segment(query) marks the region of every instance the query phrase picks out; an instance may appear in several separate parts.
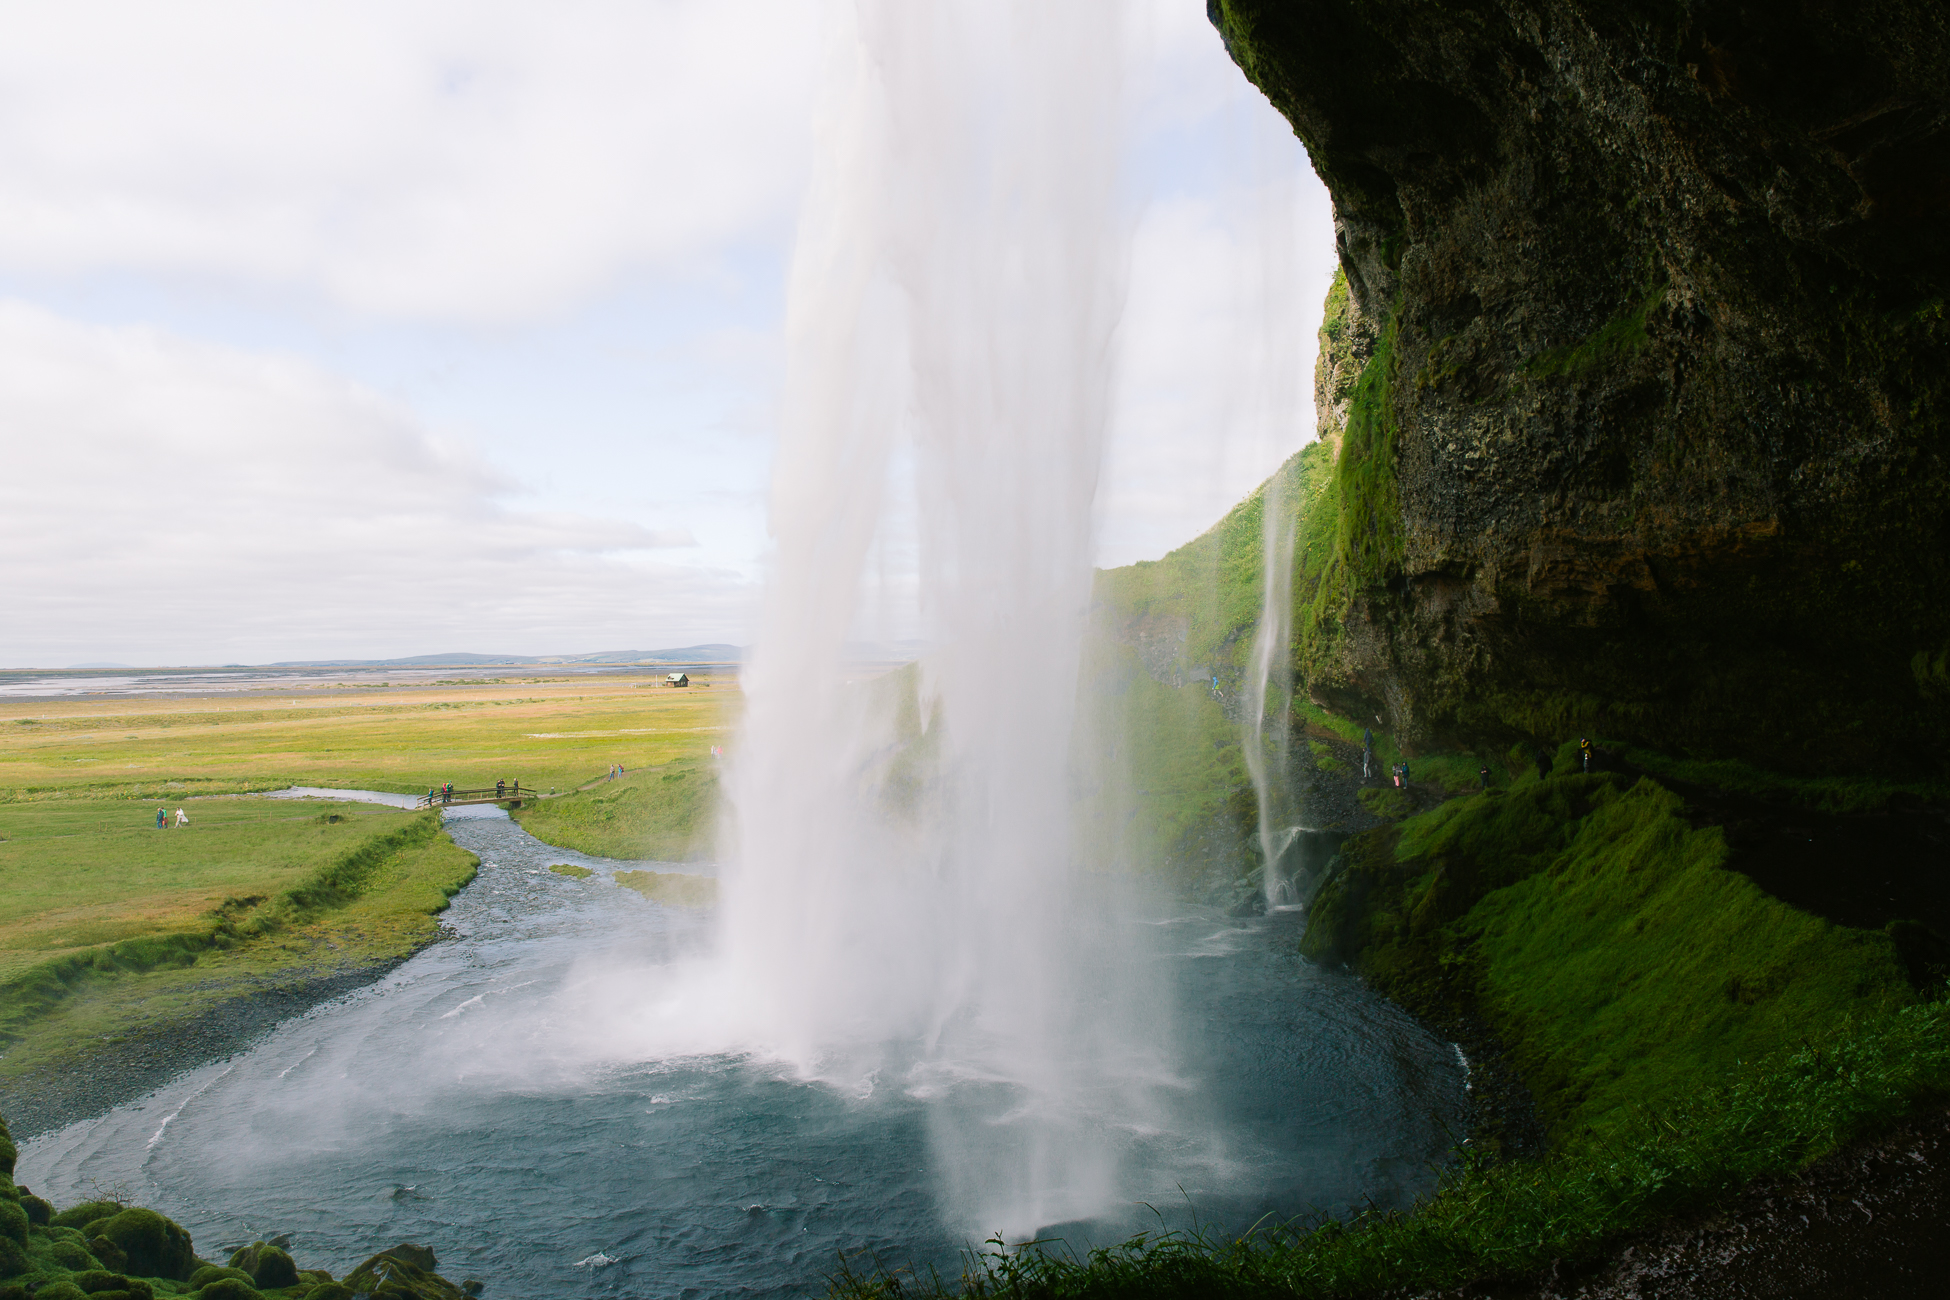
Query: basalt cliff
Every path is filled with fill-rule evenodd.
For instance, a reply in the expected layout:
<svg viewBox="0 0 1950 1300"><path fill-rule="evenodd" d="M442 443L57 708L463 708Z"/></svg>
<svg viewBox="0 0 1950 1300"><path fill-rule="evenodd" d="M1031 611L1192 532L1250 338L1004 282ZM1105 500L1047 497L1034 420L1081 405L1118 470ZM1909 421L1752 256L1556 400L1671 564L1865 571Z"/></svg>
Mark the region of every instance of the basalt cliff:
<svg viewBox="0 0 1950 1300"><path fill-rule="evenodd" d="M1939 771L1950 700L1950 568L1950 10L1937 0L1211 0L1209 11L1237 64L1291 122L1333 196L1342 279L1330 304L1318 393L1324 435L1338 440L1329 541L1296 574L1298 676L1318 700L1379 716L1410 745L1558 740L1581 731L1801 773Z"/></svg>

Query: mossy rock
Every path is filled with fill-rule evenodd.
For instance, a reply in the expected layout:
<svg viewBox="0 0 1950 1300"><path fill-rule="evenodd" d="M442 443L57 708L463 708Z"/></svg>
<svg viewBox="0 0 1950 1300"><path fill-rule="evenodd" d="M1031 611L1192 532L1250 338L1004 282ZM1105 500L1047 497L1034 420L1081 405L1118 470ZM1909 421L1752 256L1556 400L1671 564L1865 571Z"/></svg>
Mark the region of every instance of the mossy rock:
<svg viewBox="0 0 1950 1300"><path fill-rule="evenodd" d="M314 1287L306 1293L305 1300L351 1300L355 1293L339 1283L327 1281Z"/></svg>
<svg viewBox="0 0 1950 1300"><path fill-rule="evenodd" d="M226 1276L213 1281L195 1293L202 1300L263 1300L262 1293L246 1282L233 1277Z"/></svg>
<svg viewBox="0 0 1950 1300"><path fill-rule="evenodd" d="M38 1288L34 1293L34 1300L87 1300L87 1293L69 1281L60 1281Z"/></svg>
<svg viewBox="0 0 1950 1300"><path fill-rule="evenodd" d="M4 1120L0 1118L0 1173L10 1178L15 1170L17 1158L17 1149Z"/></svg>
<svg viewBox="0 0 1950 1300"><path fill-rule="evenodd" d="M222 1278L229 1278L249 1284L253 1282L252 1275L240 1268L212 1264L203 1265L194 1270L187 1280L193 1289L201 1289Z"/></svg>
<svg viewBox="0 0 1950 1300"><path fill-rule="evenodd" d="M126 1271L137 1275L177 1280L186 1279L197 1264L190 1234L179 1225L152 1210L131 1207L114 1216L100 1232L126 1255Z"/></svg>
<svg viewBox="0 0 1950 1300"><path fill-rule="evenodd" d="M290 1255L278 1246L258 1241L233 1253L229 1264L232 1269L241 1270L261 1290L282 1289L296 1285L300 1280L299 1273Z"/></svg>
<svg viewBox="0 0 1950 1300"><path fill-rule="evenodd" d="M78 1272L100 1268L101 1264L86 1248L82 1242L61 1237L51 1239L47 1252L62 1267Z"/></svg>
<svg viewBox="0 0 1950 1300"><path fill-rule="evenodd" d="M0 1285L0 1300L30 1300L30 1294L24 1285L17 1284Z"/></svg>
<svg viewBox="0 0 1950 1300"><path fill-rule="evenodd" d="M1410 815L1414 810L1413 800L1406 791L1392 786L1375 788L1363 788L1357 792L1357 798L1363 807L1373 815L1384 820L1394 821Z"/></svg>
<svg viewBox="0 0 1950 1300"><path fill-rule="evenodd" d="M11 1277L27 1272L31 1265L26 1251L22 1244L14 1242L11 1238L0 1237L0 1277Z"/></svg>
<svg viewBox="0 0 1950 1300"><path fill-rule="evenodd" d="M32 1225L41 1226L50 1225L53 1215L53 1209L50 1203L40 1197L24 1193L19 1199L19 1203Z"/></svg>
<svg viewBox="0 0 1950 1300"><path fill-rule="evenodd" d="M364 1262L344 1279L343 1285L354 1293L364 1293L379 1300L466 1300L466 1293L434 1272L437 1261L432 1251L422 1246L403 1244L379 1253Z"/></svg>
<svg viewBox="0 0 1950 1300"><path fill-rule="evenodd" d="M89 1252L106 1268L117 1270L127 1269L128 1265L126 1254L115 1243L100 1235L94 1235L87 1240L86 1245Z"/></svg>
<svg viewBox="0 0 1950 1300"><path fill-rule="evenodd" d="M22 1246L26 1244L30 1227L29 1215L16 1200L0 1198L0 1237L10 1240Z"/></svg>
<svg viewBox="0 0 1950 1300"><path fill-rule="evenodd" d="M111 1218L127 1207L118 1202L101 1200L82 1203L55 1215L50 1222L55 1226L83 1229L96 1221Z"/></svg>
<svg viewBox="0 0 1950 1300"><path fill-rule="evenodd" d="M105 1270L89 1270L75 1274L69 1281L91 1296L127 1296L138 1297L142 1300L153 1300L154 1290L148 1282Z"/></svg>

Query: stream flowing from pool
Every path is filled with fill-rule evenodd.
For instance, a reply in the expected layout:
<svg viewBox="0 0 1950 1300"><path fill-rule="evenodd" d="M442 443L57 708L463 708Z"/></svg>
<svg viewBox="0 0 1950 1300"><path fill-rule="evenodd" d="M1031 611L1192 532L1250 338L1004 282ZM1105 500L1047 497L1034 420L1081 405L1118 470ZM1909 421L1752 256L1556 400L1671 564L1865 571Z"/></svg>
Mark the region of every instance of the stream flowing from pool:
<svg viewBox="0 0 1950 1300"><path fill-rule="evenodd" d="M706 913L662 906L612 882L616 869L709 872L693 864L621 863L545 846L491 807L448 813L448 830L484 862L443 919L449 935L372 986L291 1021L232 1059L191 1072L136 1103L28 1143L18 1178L61 1204L107 1189L179 1219L207 1258L254 1238L290 1233L299 1262L342 1271L382 1246L412 1240L434 1248L448 1277L484 1279L492 1296L817 1295L842 1252L874 1249L885 1262L954 1265L970 1239L946 1211L931 1118L989 1105L987 1080L940 1078L923 1057L894 1054L861 1086L834 1087L756 1050L698 1050L671 1030L662 1048L646 1040L636 1000L690 999L714 977ZM1117 1147L1119 1180L1110 1213L1048 1230L1077 1244L1193 1221L1241 1230L1260 1218L1401 1203L1425 1188L1459 1125L1465 1074L1452 1047L1349 977L1299 960L1295 914L1237 918L1189 907L1131 921L1135 946L1165 974L1182 1010L1162 1108L1139 1123L1115 1111L1080 1116ZM592 870L583 880L549 872L555 862Z"/></svg>

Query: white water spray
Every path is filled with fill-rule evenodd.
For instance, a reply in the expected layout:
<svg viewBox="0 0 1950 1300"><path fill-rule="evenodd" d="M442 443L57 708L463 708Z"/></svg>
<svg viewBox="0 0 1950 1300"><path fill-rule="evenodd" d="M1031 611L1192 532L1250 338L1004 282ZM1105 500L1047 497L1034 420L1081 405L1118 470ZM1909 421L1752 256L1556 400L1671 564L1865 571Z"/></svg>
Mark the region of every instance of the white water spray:
<svg viewBox="0 0 1950 1300"><path fill-rule="evenodd" d="M913 1093L956 1097L930 1110L948 1210L972 1229L1019 1232L1101 1211L1114 1194L1118 1126L1143 1122L1143 1082L1161 1027L1134 1023L1145 998L1099 881L1082 877L1071 837L1070 742L1092 558L1092 524L1128 243L1118 201L1118 3L982 5L863 0L842 12L791 290L786 406L771 503L778 564L744 682L749 712L728 787L736 818L721 919L735 1002L759 1043L810 1073L862 1089L896 1076ZM935 653L904 676L848 683L844 647L857 618L890 472L911 465L919 517L920 612Z"/></svg>

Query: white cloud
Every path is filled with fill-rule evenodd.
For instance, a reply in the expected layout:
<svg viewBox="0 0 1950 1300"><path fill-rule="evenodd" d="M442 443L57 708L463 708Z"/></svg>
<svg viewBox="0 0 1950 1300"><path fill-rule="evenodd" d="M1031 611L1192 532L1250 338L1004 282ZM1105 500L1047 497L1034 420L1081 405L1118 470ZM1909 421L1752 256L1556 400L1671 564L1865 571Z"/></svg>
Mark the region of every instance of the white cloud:
<svg viewBox="0 0 1950 1300"><path fill-rule="evenodd" d="M362 313L470 321L519 320L554 311L632 271L671 272L743 238L770 237L789 215L801 182L818 7L807 0L742 0L734 4L569 0L554 4L343 0L324 6L209 0L190 5L74 0L58 5L8 5L0 18L0 266L39 274L106 271L195 275L295 290Z"/></svg>
<svg viewBox="0 0 1950 1300"><path fill-rule="evenodd" d="M1100 502L1099 564L1110 566L1158 557L1203 532L1313 436L1312 380L1323 303L1335 266L1331 202L1286 123L1228 61L1214 33L1185 31L1182 16L1171 42L1147 63L1140 109L1151 139L1179 135L1200 148L1180 148L1155 183L1166 192L1147 209L1135 232L1128 298L1119 337L1121 367Z"/></svg>
<svg viewBox="0 0 1950 1300"><path fill-rule="evenodd" d="M0 439L8 449L8 473L0 483L0 549L10 558L1 585L0 662L34 666L103 658L150 662L252 661L314 655L368 656L472 648L521 653L677 644L738 634L752 593L743 575L672 558L693 543L684 529L517 509L507 501L515 486L423 427L408 409L299 359L246 353L143 329L78 325L22 303L0 303Z"/></svg>

